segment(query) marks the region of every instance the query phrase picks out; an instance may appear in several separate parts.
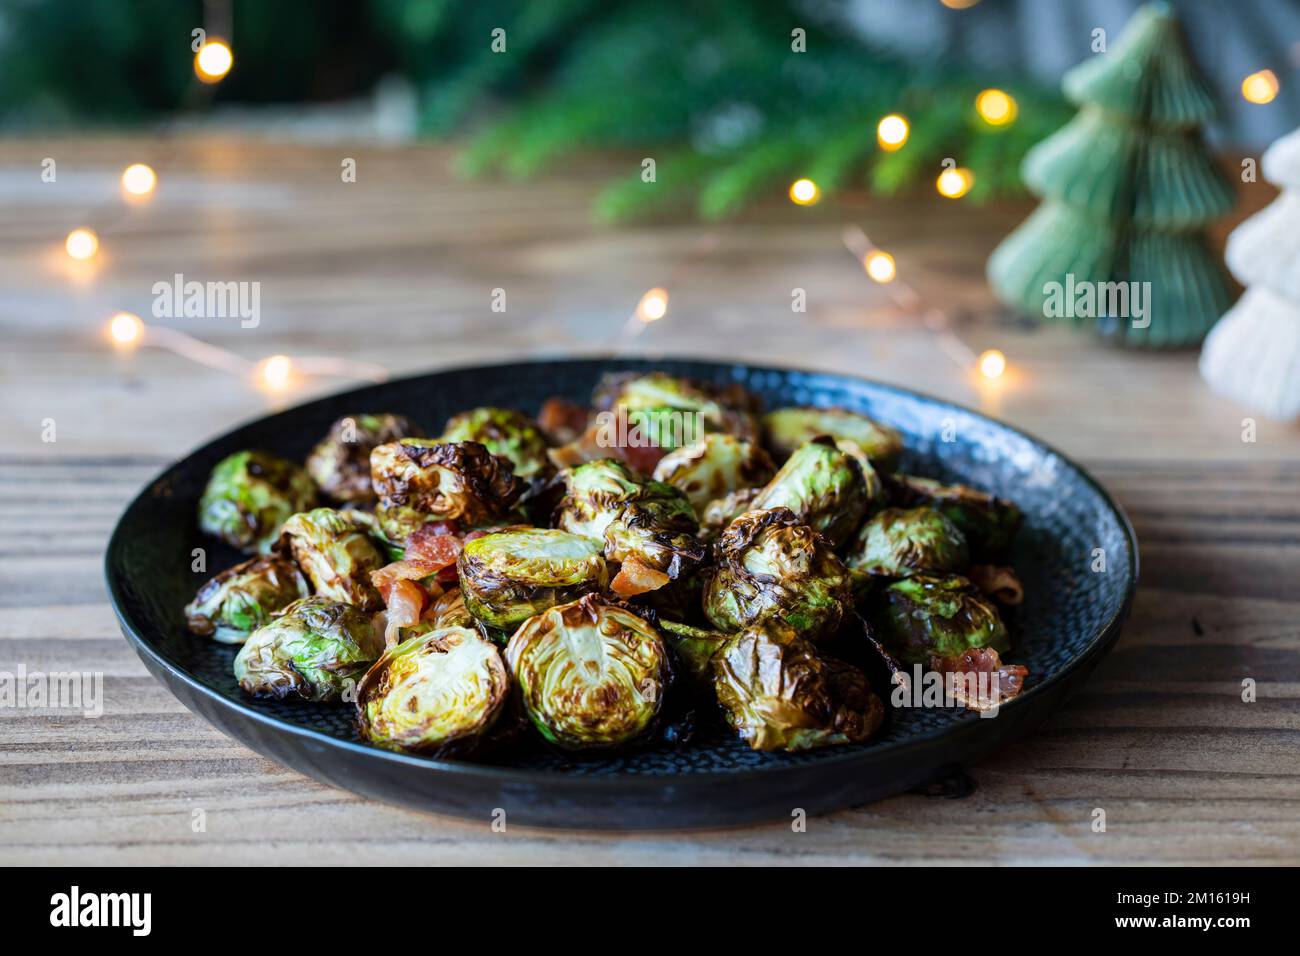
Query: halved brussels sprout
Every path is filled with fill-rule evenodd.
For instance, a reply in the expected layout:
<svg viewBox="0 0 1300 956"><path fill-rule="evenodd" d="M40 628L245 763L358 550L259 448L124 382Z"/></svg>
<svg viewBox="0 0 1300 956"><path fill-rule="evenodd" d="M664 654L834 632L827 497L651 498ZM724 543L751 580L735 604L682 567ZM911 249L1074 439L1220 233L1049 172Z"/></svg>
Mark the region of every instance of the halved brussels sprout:
<svg viewBox="0 0 1300 956"><path fill-rule="evenodd" d="M606 558L627 565L634 562L640 568L661 574L668 580L675 580L696 567L704 560L707 548L695 535L698 525L691 504L683 497L667 497L647 500L626 505L605 529L604 552Z"/></svg>
<svg viewBox="0 0 1300 956"><path fill-rule="evenodd" d="M326 497L341 503L366 504L376 499L371 480L370 453L376 446L399 439L423 436L423 430L403 416L383 412L379 414L359 414L343 417L333 423L326 437L317 444L307 458L306 469Z"/></svg>
<svg viewBox="0 0 1300 956"><path fill-rule="evenodd" d="M388 562L370 535L371 526L369 520L357 512L318 508L291 517L283 526L279 548L281 553L292 556L311 582L316 594L355 605L369 611L378 611L383 605L379 592L372 583L370 574Z"/></svg>
<svg viewBox="0 0 1300 956"><path fill-rule="evenodd" d="M626 608L590 594L573 603L557 606L529 619L513 634L505 651L506 661L517 683L526 714L543 737L553 745L569 751L598 751L624 746L646 738L655 729L671 674L668 653L659 633L646 620Z"/></svg>
<svg viewBox="0 0 1300 956"><path fill-rule="evenodd" d="M693 442L700 437L680 413L696 413L705 432L725 432L755 443L760 437L757 415L758 400L738 385L722 387L673 376L663 372L638 373L632 372L606 375L594 391L593 404L600 411L623 410L631 421L648 428L656 428L660 442L659 447L669 449ZM675 435L679 438L675 444L668 438ZM678 413L676 417L667 417L666 412Z"/></svg>
<svg viewBox="0 0 1300 956"><path fill-rule="evenodd" d="M698 514L711 502L738 490L763 485L773 477L776 469L769 455L761 446L724 433L706 434L700 441L671 452L659 461L654 472L655 479L669 483L684 493Z"/></svg>
<svg viewBox="0 0 1300 956"><path fill-rule="evenodd" d="M748 511L754 510L753 503L763 491L762 487L740 489L708 503L701 514L701 527L700 536L702 540L709 541L714 539L738 516Z"/></svg>
<svg viewBox="0 0 1300 956"><path fill-rule="evenodd" d="M243 451L228 456L216 465L199 502L199 527L242 551L266 553L278 538L280 527L292 514L312 508L316 500L316 487L305 471L291 462L263 452Z"/></svg>
<svg viewBox="0 0 1300 956"><path fill-rule="evenodd" d="M394 541L393 531L405 529L409 535L419 515L428 521L454 520L467 527L503 519L510 513L524 486L514 475L509 459L494 455L479 442L442 442L426 439L408 439L377 446L371 453L372 482L381 502L376 514L385 533Z"/></svg>
<svg viewBox="0 0 1300 956"><path fill-rule="evenodd" d="M1003 653L1010 647L1007 631L994 604L983 596L965 577L955 576L915 575L892 584L880 594L873 618L878 631L888 647L906 664L928 664L931 656L952 657L974 648L989 647Z"/></svg>
<svg viewBox="0 0 1300 956"><path fill-rule="evenodd" d="M869 519L857 536L853 549L846 562L849 567L876 576L905 577L918 572L944 573L965 571L969 564L969 552L965 537L950 520L934 508L921 507L910 509L887 508Z"/></svg>
<svg viewBox="0 0 1300 956"><path fill-rule="evenodd" d="M799 751L819 747L866 741L879 727L884 717L883 705L860 670L844 662L820 655L812 643L770 618L735 635L710 659L715 688L726 721L752 749L760 751Z"/></svg>
<svg viewBox="0 0 1300 956"><path fill-rule="evenodd" d="M361 737L384 748L432 756L465 755L483 741L506 707L510 689L510 677L496 647L469 627L444 627L389 648L366 673L359 686L356 700Z"/></svg>
<svg viewBox="0 0 1300 956"><path fill-rule="evenodd" d="M605 586L608 581L608 571L599 541L555 529L515 528L481 536L465 543L457 562L457 570L466 608L476 618L492 628L511 630L531 617L555 605L569 602Z"/></svg>
<svg viewBox="0 0 1300 956"><path fill-rule="evenodd" d="M466 605L463 592L457 587L447 589L434 601L426 611L424 617L434 622L437 627L472 627L475 620Z"/></svg>
<svg viewBox="0 0 1300 956"><path fill-rule="evenodd" d="M240 650L234 662L234 674L245 692L259 696L285 698L294 695L310 702L339 700L362 676L383 650L383 635L373 628L371 616L355 606L318 595L301 599L292 604L280 615L253 632Z"/></svg>
<svg viewBox="0 0 1300 956"><path fill-rule="evenodd" d="M775 617L810 641L833 635L839 628L854 598L849 571L834 553L828 541L784 508L747 512L733 521L714 544L716 566L706 573L703 601L705 614L714 627L727 632L737 632L767 617Z"/></svg>
<svg viewBox="0 0 1300 956"><path fill-rule="evenodd" d="M944 514L965 536L974 559L978 561L996 560L1007 550L1020 526L1023 516L1019 508L1011 502L963 485L946 485L930 479L900 474L889 477L890 498L902 506L929 505Z"/></svg>
<svg viewBox="0 0 1300 956"><path fill-rule="evenodd" d="M222 643L243 643L249 633L269 621L274 614L310 593L306 581L294 562L273 556L260 556L245 561L220 573L204 584L184 611L189 631L202 636L210 636Z"/></svg>
<svg viewBox="0 0 1300 956"><path fill-rule="evenodd" d="M530 418L515 410L492 407L480 407L456 415L447 422L440 440L444 442L472 441L482 444L493 454L507 458L512 464L515 477L526 480L543 477L555 471L548 456L548 442L539 428Z"/></svg>
<svg viewBox="0 0 1300 956"><path fill-rule="evenodd" d="M805 523L825 535L835 547L841 546L856 531L864 516L875 509L877 501L884 498L882 485L873 471L864 472L862 464L853 456L839 449L831 439L823 436L808 442L796 449L775 476L751 504L752 509L788 508Z"/></svg>
<svg viewBox="0 0 1300 956"><path fill-rule="evenodd" d="M603 541L608 527L628 504L662 499L670 501L682 498L680 491L665 483L641 478L622 462L607 457L568 469L564 473L566 492L557 509L555 523L558 528L592 539Z"/></svg>
<svg viewBox="0 0 1300 956"><path fill-rule="evenodd" d="M784 407L764 415L763 424L768 446L778 458L782 459L817 436L828 435L839 442L851 443L865 455L878 470L890 471L896 466L903 449L902 436L898 431L858 413L839 408Z"/></svg>

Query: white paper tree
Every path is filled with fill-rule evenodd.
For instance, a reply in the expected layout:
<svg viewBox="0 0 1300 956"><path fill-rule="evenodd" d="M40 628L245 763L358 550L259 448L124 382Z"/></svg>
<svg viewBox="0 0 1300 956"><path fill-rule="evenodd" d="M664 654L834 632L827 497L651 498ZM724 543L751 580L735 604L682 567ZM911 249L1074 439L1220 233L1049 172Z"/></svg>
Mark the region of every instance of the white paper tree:
<svg viewBox="0 0 1300 956"><path fill-rule="evenodd" d="M1300 129L1272 143L1261 160L1263 177L1283 190L1273 203L1242 223L1228 237L1225 258L1230 271L1247 288L1245 293L1211 330L1205 342L1200 361L1202 375L1215 391L1271 418L1289 420L1300 417Z"/></svg>

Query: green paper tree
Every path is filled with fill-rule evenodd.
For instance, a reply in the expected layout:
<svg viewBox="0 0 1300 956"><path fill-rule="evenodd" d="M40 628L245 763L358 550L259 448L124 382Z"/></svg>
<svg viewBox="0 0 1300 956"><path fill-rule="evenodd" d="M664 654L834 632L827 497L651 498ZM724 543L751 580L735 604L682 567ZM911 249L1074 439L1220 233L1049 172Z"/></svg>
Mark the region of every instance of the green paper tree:
<svg viewBox="0 0 1300 956"><path fill-rule="evenodd" d="M1112 48L1073 68L1063 79L1064 94L1081 109L1072 121L1028 151L1022 166L1022 179L1043 204L999 245L988 262L988 280L1001 300L1032 315L1094 325L1101 334L1127 346L1172 347L1197 344L1233 300L1224 270L1204 239L1203 227L1232 208L1233 191L1214 164L1200 137L1200 128L1215 115L1214 99L1192 62L1176 18L1165 3L1152 3L1139 9Z"/></svg>

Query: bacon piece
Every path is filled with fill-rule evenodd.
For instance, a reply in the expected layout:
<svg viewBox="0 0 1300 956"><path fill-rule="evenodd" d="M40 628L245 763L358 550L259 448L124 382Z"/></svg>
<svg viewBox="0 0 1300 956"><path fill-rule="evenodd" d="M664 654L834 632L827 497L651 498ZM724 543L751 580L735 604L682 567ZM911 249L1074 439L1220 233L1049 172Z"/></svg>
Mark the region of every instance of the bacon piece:
<svg viewBox="0 0 1300 956"><path fill-rule="evenodd" d="M941 673L954 675L958 678L953 681L954 697L965 706L977 711L990 710L1015 697L1021 692L1029 671L1024 665L1003 665L997 651L991 647L970 649L962 654L944 657L933 655L930 660L930 668ZM970 677L976 679L972 685Z"/></svg>
<svg viewBox="0 0 1300 956"><path fill-rule="evenodd" d="M658 589L669 583L671 579L666 573L645 565L634 558L629 558L622 563L619 572L611 582L610 587L612 591L621 597L626 598Z"/></svg>
<svg viewBox="0 0 1300 956"><path fill-rule="evenodd" d="M585 407L559 397L552 397L543 404L537 417L538 426L557 444L562 445L574 441L587 427L588 412Z"/></svg>
<svg viewBox="0 0 1300 956"><path fill-rule="evenodd" d="M967 576L981 591L1004 605L1018 605L1023 602L1024 594L1023 586L1012 567L991 565L975 565L970 568Z"/></svg>
<svg viewBox="0 0 1300 956"><path fill-rule="evenodd" d="M400 628L416 624L419 620L429 596L424 589L412 580L403 578L393 579L383 594L387 607L387 618L384 636L386 646L392 646L398 642Z"/></svg>

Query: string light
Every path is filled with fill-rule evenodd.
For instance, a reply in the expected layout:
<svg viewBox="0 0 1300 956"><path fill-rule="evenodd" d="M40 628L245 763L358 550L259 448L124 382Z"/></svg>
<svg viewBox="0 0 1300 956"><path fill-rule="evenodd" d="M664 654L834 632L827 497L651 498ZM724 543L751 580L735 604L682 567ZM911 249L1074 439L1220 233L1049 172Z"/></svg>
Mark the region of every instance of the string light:
<svg viewBox="0 0 1300 956"><path fill-rule="evenodd" d="M99 248L99 241L96 233L89 229L83 228L78 228L71 231L65 239L65 248L68 255L75 260L84 261L94 258Z"/></svg>
<svg viewBox="0 0 1300 956"><path fill-rule="evenodd" d="M260 385L269 391L278 392L286 390L290 384L293 373L293 362L287 355L273 355L261 361L257 368L257 377Z"/></svg>
<svg viewBox="0 0 1300 956"><path fill-rule="evenodd" d="M895 151L901 148L906 142L910 134L910 129L907 120L899 114L889 114L880 120L877 127L877 138L879 146L886 151Z"/></svg>
<svg viewBox="0 0 1300 956"><path fill-rule="evenodd" d="M936 180L936 187L938 192L945 197L953 199L959 198L968 193L974 182L974 175L969 169L958 167L945 169Z"/></svg>
<svg viewBox="0 0 1300 956"><path fill-rule="evenodd" d="M1005 91L998 89L986 89L976 96L976 111L985 122L992 126L1004 126L1013 123L1018 113L1018 106L1015 100Z"/></svg>
<svg viewBox="0 0 1300 956"><path fill-rule="evenodd" d="M651 322L661 319L666 315L668 306L668 294L666 290L657 287L651 289L644 294L638 304L636 311L637 318L644 322Z"/></svg>
<svg viewBox="0 0 1300 956"><path fill-rule="evenodd" d="M886 284L894 280L897 273L895 260L890 254L881 250L874 250L865 257L863 264L868 276L877 283Z"/></svg>
<svg viewBox="0 0 1300 956"><path fill-rule="evenodd" d="M981 353L976 362L981 375L987 379L997 379L1003 374L1007 366L1006 356L999 350L991 349Z"/></svg>
<svg viewBox="0 0 1300 956"><path fill-rule="evenodd" d="M233 54L228 44L220 39L210 39L201 46L194 59L194 71L199 80L205 83L212 84L219 82L228 74L233 65Z"/></svg>
<svg viewBox="0 0 1300 956"><path fill-rule="evenodd" d="M1242 97L1249 102L1262 105L1271 102L1278 94L1280 86L1277 76L1269 68L1250 74L1244 78L1241 85Z"/></svg>
<svg viewBox="0 0 1300 956"><path fill-rule="evenodd" d="M117 312L108 322L108 334L115 346L121 349L132 349L141 343L144 332L144 324L138 315L127 312Z"/></svg>
<svg viewBox="0 0 1300 956"><path fill-rule="evenodd" d="M789 189L790 200L799 205L813 205L820 199L820 191L815 182L806 178L801 178L792 183Z"/></svg>
<svg viewBox="0 0 1300 956"><path fill-rule="evenodd" d="M137 199L149 197L156 188L157 178L155 171L149 165L138 163L129 166L122 172L121 183L123 189L129 196Z"/></svg>

